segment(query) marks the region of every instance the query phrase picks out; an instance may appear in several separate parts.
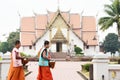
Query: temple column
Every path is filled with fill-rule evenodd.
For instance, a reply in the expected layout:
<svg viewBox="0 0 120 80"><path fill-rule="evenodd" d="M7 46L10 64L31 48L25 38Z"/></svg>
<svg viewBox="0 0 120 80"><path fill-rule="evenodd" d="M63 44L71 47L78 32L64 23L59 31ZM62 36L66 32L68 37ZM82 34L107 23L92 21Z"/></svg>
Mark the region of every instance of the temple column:
<svg viewBox="0 0 120 80"><path fill-rule="evenodd" d="M67 29L67 45L69 49L69 29Z"/></svg>
<svg viewBox="0 0 120 80"><path fill-rule="evenodd" d="M50 34L49 35L50 41L51 43L52 35L52 29L50 27Z"/></svg>

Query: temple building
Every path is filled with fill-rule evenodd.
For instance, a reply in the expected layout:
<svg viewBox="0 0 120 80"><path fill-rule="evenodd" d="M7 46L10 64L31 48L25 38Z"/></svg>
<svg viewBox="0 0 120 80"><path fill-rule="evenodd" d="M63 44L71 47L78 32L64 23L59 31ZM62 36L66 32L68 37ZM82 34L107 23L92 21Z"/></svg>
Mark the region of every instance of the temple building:
<svg viewBox="0 0 120 80"><path fill-rule="evenodd" d="M98 46L97 34L96 23L96 18L93 16L83 16L77 13L70 13L69 11L63 12L59 10L55 11L57 12L50 12L49 10L47 14L36 14L35 16L27 17L23 17L21 18L20 33L20 38L22 47L21 48L22 51L29 54L33 54L37 51L42 47L45 40L51 41L50 42L50 51L56 53L65 53L72 52L72 51L75 45L76 46L80 47L83 51L83 53L88 54L96 53L96 51L99 51Z"/></svg>

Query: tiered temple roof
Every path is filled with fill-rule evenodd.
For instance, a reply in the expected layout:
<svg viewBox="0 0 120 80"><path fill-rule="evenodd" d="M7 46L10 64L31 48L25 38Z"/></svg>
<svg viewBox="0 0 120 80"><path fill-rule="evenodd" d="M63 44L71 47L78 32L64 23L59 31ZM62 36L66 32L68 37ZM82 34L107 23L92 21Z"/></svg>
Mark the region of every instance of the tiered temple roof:
<svg viewBox="0 0 120 80"><path fill-rule="evenodd" d="M71 28L76 35L80 38L88 45L97 45L97 40L93 40L93 38L97 35L96 24L96 20L94 16L82 16L78 14L68 13L70 12L64 12L58 11L56 12L48 12L48 14L41 14L31 17L23 17L21 20L21 28L20 26L21 34L21 42L22 46L27 46L31 45L39 38L45 33L48 27L49 24L50 26L51 22L52 21L53 21L57 15L56 14L60 13L66 22L68 24L72 27ZM63 36L62 38L64 38Z"/></svg>

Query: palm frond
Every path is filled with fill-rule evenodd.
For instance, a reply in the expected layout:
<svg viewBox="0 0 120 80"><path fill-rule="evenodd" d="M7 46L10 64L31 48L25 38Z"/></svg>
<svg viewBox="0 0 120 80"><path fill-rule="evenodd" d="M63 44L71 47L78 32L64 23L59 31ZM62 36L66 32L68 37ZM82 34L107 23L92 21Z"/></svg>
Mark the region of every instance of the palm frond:
<svg viewBox="0 0 120 80"><path fill-rule="evenodd" d="M100 29L104 31L105 30L109 28L109 27L113 25L114 21L114 19L110 17L108 19L108 16L105 20L104 18L102 19L103 18L99 19L104 21L105 22L101 23L101 28Z"/></svg>
<svg viewBox="0 0 120 80"><path fill-rule="evenodd" d="M112 4L108 5L107 3L104 7L105 7L105 11L108 15L110 17L104 17L100 18L98 23L101 27L101 31L102 29L103 31L107 29L112 26L114 22L120 25L120 21L119 17L120 13L120 0L111 0Z"/></svg>
<svg viewBox="0 0 120 80"><path fill-rule="evenodd" d="M106 9L105 11L108 15L112 17L113 16L114 17L116 15L113 11L109 10Z"/></svg>
<svg viewBox="0 0 120 80"><path fill-rule="evenodd" d="M120 2L119 0L114 0L112 6L114 9L117 15L118 13L119 15L119 8L120 10L119 4L120 6L119 2Z"/></svg>
<svg viewBox="0 0 120 80"><path fill-rule="evenodd" d="M113 6L111 5L104 5L106 11L107 10L108 10L115 14L116 14L116 12Z"/></svg>
<svg viewBox="0 0 120 80"><path fill-rule="evenodd" d="M103 17L99 19L98 24L101 25L103 24L111 18L112 17Z"/></svg>
<svg viewBox="0 0 120 80"><path fill-rule="evenodd" d="M111 26L113 25L114 21L114 19L113 18L109 19L106 23L106 29L107 29Z"/></svg>

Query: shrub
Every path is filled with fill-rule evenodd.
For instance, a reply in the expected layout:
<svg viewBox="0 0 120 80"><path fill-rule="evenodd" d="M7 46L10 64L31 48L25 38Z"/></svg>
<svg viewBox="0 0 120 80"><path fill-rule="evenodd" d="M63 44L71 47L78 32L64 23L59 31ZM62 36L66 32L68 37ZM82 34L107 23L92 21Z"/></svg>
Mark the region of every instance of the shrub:
<svg viewBox="0 0 120 80"><path fill-rule="evenodd" d="M75 47L75 50L76 54L83 54L82 51L83 50L79 47Z"/></svg>
<svg viewBox="0 0 120 80"><path fill-rule="evenodd" d="M89 69L91 64L85 64L83 65L82 66L82 70L85 71L89 72Z"/></svg>

